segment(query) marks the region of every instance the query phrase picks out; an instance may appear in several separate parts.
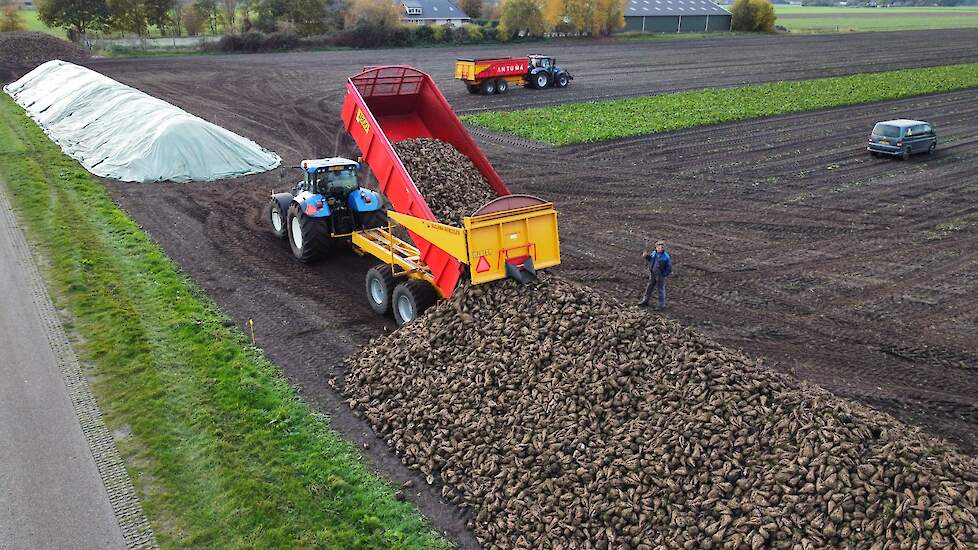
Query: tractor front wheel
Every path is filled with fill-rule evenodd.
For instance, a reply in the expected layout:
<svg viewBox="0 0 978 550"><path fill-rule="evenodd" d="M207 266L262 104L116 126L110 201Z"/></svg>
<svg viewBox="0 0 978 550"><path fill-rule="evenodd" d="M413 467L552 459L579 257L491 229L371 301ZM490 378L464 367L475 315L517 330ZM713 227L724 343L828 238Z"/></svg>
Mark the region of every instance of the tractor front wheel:
<svg viewBox="0 0 978 550"><path fill-rule="evenodd" d="M434 287L426 281L415 279L410 279L397 285L394 289L392 296L392 305L395 321L399 327L418 318L424 311L435 303L438 297L437 293Z"/></svg>
<svg viewBox="0 0 978 550"><path fill-rule="evenodd" d="M568 75L565 73L561 73L557 75L555 83L558 88L564 88L568 85L569 81Z"/></svg>
<svg viewBox="0 0 978 550"><path fill-rule="evenodd" d="M266 212L267 220L269 221L273 234L278 238L283 239L287 237L288 232L287 228L286 213L282 211L281 206L276 198L272 198Z"/></svg>
<svg viewBox="0 0 978 550"><path fill-rule="evenodd" d="M391 311L392 295L397 284L390 265L384 264L380 264L369 269L366 275L365 286L367 298L371 308L374 312L380 315L385 315Z"/></svg>
<svg viewBox="0 0 978 550"><path fill-rule="evenodd" d="M328 220L324 218L313 218L302 213L297 203L293 203L288 210L287 223L290 247L294 256L301 262L310 263L326 255L330 250L332 243Z"/></svg>

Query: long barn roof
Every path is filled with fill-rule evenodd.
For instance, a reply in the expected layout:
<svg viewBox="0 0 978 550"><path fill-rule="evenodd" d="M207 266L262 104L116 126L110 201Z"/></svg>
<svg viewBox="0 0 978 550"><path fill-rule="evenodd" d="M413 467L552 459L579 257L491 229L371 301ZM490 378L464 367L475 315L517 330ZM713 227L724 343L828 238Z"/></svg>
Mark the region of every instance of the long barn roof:
<svg viewBox="0 0 978 550"><path fill-rule="evenodd" d="M689 16L702 15L729 15L728 11L708 0L628 0L624 16L670 16L685 15Z"/></svg>

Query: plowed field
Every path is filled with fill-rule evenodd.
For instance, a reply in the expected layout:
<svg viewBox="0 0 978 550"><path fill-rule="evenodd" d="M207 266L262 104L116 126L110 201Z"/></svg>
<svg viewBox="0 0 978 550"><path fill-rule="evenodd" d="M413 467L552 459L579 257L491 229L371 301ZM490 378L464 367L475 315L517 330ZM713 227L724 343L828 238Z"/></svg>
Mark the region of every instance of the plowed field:
<svg viewBox="0 0 978 550"><path fill-rule="evenodd" d="M652 239L665 238L675 258L677 275L670 283L671 315L721 341L766 359L769 364L945 436L971 454L978 450L978 315L974 297L978 287L978 137L978 91L968 91L731 124L618 142L556 149L479 132L486 153L511 189L554 199L560 211L565 274L631 303L644 287L641 252ZM345 78L368 64L406 63L432 73L458 111L545 104L685 89L976 61L978 30L902 34L905 50L875 47L886 42L884 34L660 42L547 45L576 78L568 90L515 90L504 96L470 96L450 78L455 55L521 54L525 47L408 50L95 61L86 65L259 142L294 164L304 157L357 154L338 121ZM289 187L272 174L219 183L180 185L107 184L115 197L211 297L243 324L254 318L258 342L312 403L332 416L335 427L352 439L371 445L364 453L393 480L414 478L411 497L436 524L467 547L476 544L460 519L351 415L327 382L347 354L394 323L373 316L363 296L363 276L371 261L350 254L312 266L299 266L260 223L259 210L271 189ZM863 145L874 120L907 116L931 121L942 136L937 155L904 162L869 157Z"/></svg>

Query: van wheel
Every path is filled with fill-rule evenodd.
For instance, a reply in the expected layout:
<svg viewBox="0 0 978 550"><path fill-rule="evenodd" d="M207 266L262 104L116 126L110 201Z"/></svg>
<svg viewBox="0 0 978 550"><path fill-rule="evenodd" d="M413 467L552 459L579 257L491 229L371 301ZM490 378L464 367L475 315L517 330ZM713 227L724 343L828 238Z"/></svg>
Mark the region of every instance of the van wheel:
<svg viewBox="0 0 978 550"><path fill-rule="evenodd" d="M933 156L934 152L935 154L936 147L936 143L931 143L928 149L928 155Z"/></svg>
<svg viewBox="0 0 978 550"><path fill-rule="evenodd" d="M909 146L903 149L901 156L902 160L906 161L910 159L911 153Z"/></svg>

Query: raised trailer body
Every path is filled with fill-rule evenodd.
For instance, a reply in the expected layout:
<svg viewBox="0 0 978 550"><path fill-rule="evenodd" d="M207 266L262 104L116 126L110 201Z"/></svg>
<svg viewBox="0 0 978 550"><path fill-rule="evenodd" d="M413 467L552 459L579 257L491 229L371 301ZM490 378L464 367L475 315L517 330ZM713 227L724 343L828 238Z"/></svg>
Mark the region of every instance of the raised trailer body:
<svg viewBox="0 0 978 550"><path fill-rule="evenodd" d="M348 80L342 115L345 126L360 148L364 161L370 166L378 180L381 192L387 196L396 212L448 228L436 219L394 150L393 143L414 138L435 138L449 143L472 161L498 197L509 196L510 192L429 76L411 67L392 66L388 67L372 67ZM462 274L467 255L453 254L433 244L431 235L416 224L402 224L406 227L418 253L418 258L431 274L432 282L442 296L450 295ZM526 239L556 241L556 225L551 235L528 235ZM559 250L556 257L541 258L541 263L559 262ZM524 238L516 237L511 244L516 245ZM554 250L549 245L539 249ZM512 263L520 258L514 255Z"/></svg>

